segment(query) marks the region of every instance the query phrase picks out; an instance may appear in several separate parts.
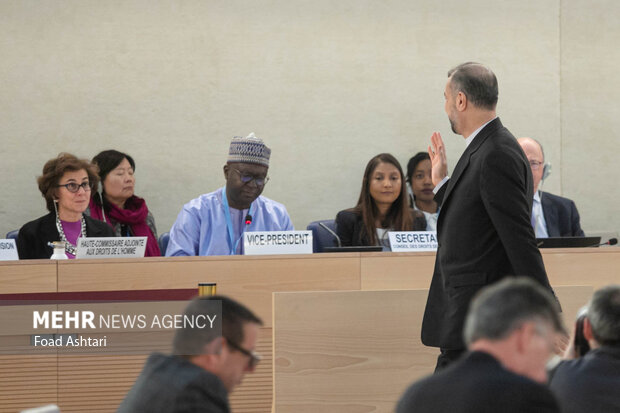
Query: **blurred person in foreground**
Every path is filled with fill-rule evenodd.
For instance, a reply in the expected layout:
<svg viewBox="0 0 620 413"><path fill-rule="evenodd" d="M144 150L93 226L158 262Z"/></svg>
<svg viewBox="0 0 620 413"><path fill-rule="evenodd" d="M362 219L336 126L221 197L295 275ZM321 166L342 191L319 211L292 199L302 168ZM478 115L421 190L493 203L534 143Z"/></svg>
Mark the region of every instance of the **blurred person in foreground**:
<svg viewBox="0 0 620 413"><path fill-rule="evenodd" d="M486 413L525 413L560 412L558 404L550 390L543 384L547 381L546 364L551 357L558 335L565 333L556 300L550 292L529 278L522 277L516 278L510 277L482 290L472 301L465 323L464 336L468 351L461 359L444 369L415 383L407 389L397 405L397 413Z"/></svg>
<svg viewBox="0 0 620 413"><path fill-rule="evenodd" d="M245 374L253 372L261 357L254 352L258 334L262 321L247 308L241 304L227 297L215 296L194 298L185 310L184 316L200 321L200 316L209 316L214 320L213 329L208 320L203 319L206 328L195 327L178 328L173 341L173 355L155 353L149 356L141 373L119 407L116 413L226 413L230 411L228 396L233 389L241 383ZM214 309L221 310L221 317L213 317Z"/></svg>
<svg viewBox="0 0 620 413"><path fill-rule="evenodd" d="M587 313L581 325L583 336L591 349L581 357L571 347L567 352L568 357L575 359L562 361L554 370L550 382L550 388L557 397L564 413L573 413L580 412L597 413L620 412L620 284L605 287L595 292L588 306Z"/></svg>

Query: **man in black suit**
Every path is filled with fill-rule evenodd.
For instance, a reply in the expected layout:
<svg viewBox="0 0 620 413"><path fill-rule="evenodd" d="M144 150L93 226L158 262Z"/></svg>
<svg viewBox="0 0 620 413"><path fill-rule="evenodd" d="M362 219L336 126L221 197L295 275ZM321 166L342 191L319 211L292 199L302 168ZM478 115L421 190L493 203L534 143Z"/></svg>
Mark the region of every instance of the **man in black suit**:
<svg viewBox="0 0 620 413"><path fill-rule="evenodd" d="M438 244L435 266L422 326L422 342L428 346L440 347L441 351L437 364L438 370L459 357L464 351L462 328L467 308L472 297L480 289L509 275L526 275L535 279L546 288L551 289L535 239L530 217L533 194L533 186L530 167L515 138L502 124L496 114L498 91L497 79L489 67L476 63L465 63L449 71L445 91L445 109L454 132L465 137L467 146L449 179L447 175L447 163L444 144L438 131L433 134L429 148L432 166L432 178L436 193L435 200L442 205L437 224Z"/></svg>
<svg viewBox="0 0 620 413"><path fill-rule="evenodd" d="M580 217L574 202L569 199L538 190L539 184L550 174L550 165L545 162L543 149L541 144L534 139L526 137L518 138L518 142L522 148L529 162L531 167L534 186L534 193L532 213L532 225L535 227L536 238L559 237L570 237L579 236L583 237L584 233L580 226Z"/></svg>
<svg viewBox="0 0 620 413"><path fill-rule="evenodd" d="M558 404L550 390L542 384L546 381L546 361L551 355L557 334L564 330L555 299L547 290L527 277L507 279L485 289L473 300L465 325L464 334L469 350L459 361L437 373L421 380L409 387L401 398L396 409L396 413L483 413L487 412L518 413L534 412L538 413L559 412Z"/></svg>
<svg viewBox="0 0 620 413"><path fill-rule="evenodd" d="M173 345L173 355L152 354L147 360L142 372L118 409L116 413L179 413L184 412L201 413L230 413L228 395L242 380L245 374L253 371L260 358L254 352L261 320L242 304L223 296L197 297L190 302L184 313L184 319L193 320L194 324L176 330Z"/></svg>
<svg viewBox="0 0 620 413"><path fill-rule="evenodd" d="M620 412L620 395L618 391L620 387L620 284L604 287L595 293L588 307L587 314L583 324L583 334L590 346L591 350L581 358L561 362L555 371L550 381L551 390L557 397L564 413L586 412L595 413Z"/></svg>

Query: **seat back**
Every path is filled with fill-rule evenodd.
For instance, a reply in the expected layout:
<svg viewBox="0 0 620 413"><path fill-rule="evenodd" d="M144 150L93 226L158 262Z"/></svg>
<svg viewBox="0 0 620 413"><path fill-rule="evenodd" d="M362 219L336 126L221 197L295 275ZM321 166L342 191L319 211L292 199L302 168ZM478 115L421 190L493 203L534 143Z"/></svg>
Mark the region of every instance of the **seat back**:
<svg viewBox="0 0 620 413"><path fill-rule="evenodd" d="M335 232L336 231L335 222L333 219L328 220L324 220L314 221L307 226L307 230L312 231L313 239L313 253L323 252L325 247L332 247L337 245L337 242L334 236L318 224L322 223L329 228Z"/></svg>
<svg viewBox="0 0 620 413"><path fill-rule="evenodd" d="M169 232L165 232L160 235L158 239L158 243L161 254L161 256L165 256L166 250L169 240Z"/></svg>
<svg viewBox="0 0 620 413"><path fill-rule="evenodd" d="M13 231L9 231L6 235L6 239L14 239L17 243L17 241L19 230L11 230Z"/></svg>

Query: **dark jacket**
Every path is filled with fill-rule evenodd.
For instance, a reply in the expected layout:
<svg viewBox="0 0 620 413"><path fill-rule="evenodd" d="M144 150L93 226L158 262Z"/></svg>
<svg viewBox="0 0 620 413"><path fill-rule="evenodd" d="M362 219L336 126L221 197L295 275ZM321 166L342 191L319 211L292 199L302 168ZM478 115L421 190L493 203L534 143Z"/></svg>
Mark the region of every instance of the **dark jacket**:
<svg viewBox="0 0 620 413"><path fill-rule="evenodd" d="M366 246L371 245L369 241L361 215L354 212L350 209L338 212L335 220L336 232L340 238L342 246ZM426 221L423 214L418 211L411 210L414 221L413 231L426 231Z"/></svg>
<svg viewBox="0 0 620 413"><path fill-rule="evenodd" d="M496 118L484 127L465 150L455 167L451 177L438 191L435 198L442 205L437 224L438 247L434 271L422 325L422 341L425 345L450 349L463 349L462 329L469 304L473 296L485 286L496 282L509 275L525 275L531 277L547 288L551 289L545 270L542 257L537 247L530 217L533 199L533 183L530 166L521 148L512 134Z"/></svg>
<svg viewBox="0 0 620 413"><path fill-rule="evenodd" d="M56 215L52 211L51 213L23 225L18 234L17 245L19 259L49 259L53 253L53 248L47 245L49 242L60 241L60 236L56 227ZM84 216L86 225L86 233L88 237L114 237L114 233L111 227L100 221L92 219L88 216Z"/></svg>
<svg viewBox="0 0 620 413"><path fill-rule="evenodd" d="M545 413L560 412L557 402L548 388L525 377L516 374L503 368L499 361L487 353L481 352L467 353L463 358L439 373L418 381L408 388L398 403L396 413L510 413Z"/></svg>
<svg viewBox="0 0 620 413"><path fill-rule="evenodd" d="M572 200L546 192L540 191L541 204L546 224L549 237L581 237L586 236L580 226L580 217L575 204Z"/></svg>
<svg viewBox="0 0 620 413"><path fill-rule="evenodd" d="M213 374L180 357L160 354L152 354L147 360L141 373L118 409L116 413L225 413L230 412L227 392L221 380Z"/></svg>
<svg viewBox="0 0 620 413"><path fill-rule="evenodd" d="M551 391L556 395L564 413L573 413L578 412L597 413L620 412L620 347L605 346L600 348L592 350L582 357L574 360L562 361L555 370L550 382Z"/></svg>

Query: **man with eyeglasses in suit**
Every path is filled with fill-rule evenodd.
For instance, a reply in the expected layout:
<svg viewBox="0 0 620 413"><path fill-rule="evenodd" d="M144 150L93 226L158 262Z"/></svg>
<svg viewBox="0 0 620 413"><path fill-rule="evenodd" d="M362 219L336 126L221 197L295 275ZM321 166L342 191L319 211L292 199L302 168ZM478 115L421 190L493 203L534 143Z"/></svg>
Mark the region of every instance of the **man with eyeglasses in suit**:
<svg viewBox="0 0 620 413"><path fill-rule="evenodd" d="M531 220L537 238L560 237L583 237L584 233L580 226L580 218L575 204L572 200L546 192L539 190L539 186L550 173L550 165L545 162L544 152L540 143L534 139L527 137L521 137L518 141L524 152L530 164L534 186L534 195Z"/></svg>
<svg viewBox="0 0 620 413"><path fill-rule="evenodd" d="M267 175L271 151L260 138L251 133L248 137L234 137L231 141L227 163L223 168L227 186L203 195L185 204L171 230L166 256L191 256L234 255L243 254L243 235L245 231L285 231L294 229L287 211L284 205L262 196L262 192L269 179Z"/></svg>
<svg viewBox="0 0 620 413"><path fill-rule="evenodd" d="M254 352L260 327L263 323L253 312L241 304L224 296L212 296L194 298L185 310L184 319L195 322L175 331L172 355L154 353L147 360L142 372L118 409L116 413L175 413L186 412L223 413L230 412L228 395L242 380L245 374L253 372L261 357Z"/></svg>

